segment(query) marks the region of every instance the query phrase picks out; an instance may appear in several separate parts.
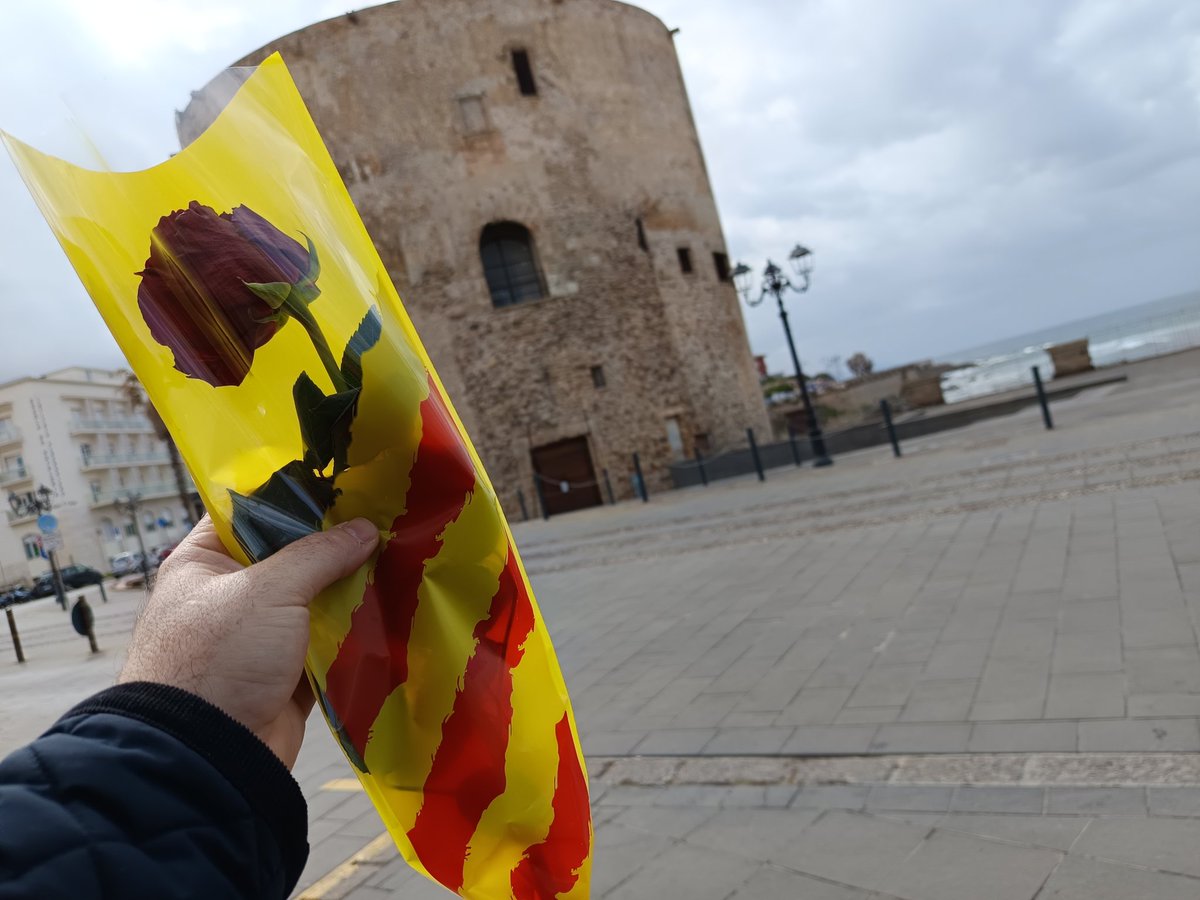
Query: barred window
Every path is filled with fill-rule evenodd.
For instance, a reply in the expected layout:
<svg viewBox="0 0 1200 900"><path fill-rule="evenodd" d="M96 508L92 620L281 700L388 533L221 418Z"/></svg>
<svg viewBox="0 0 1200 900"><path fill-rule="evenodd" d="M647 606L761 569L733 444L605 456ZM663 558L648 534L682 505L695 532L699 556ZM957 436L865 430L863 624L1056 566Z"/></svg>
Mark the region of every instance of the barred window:
<svg viewBox="0 0 1200 900"><path fill-rule="evenodd" d="M494 307L503 307L541 298L544 294L541 276L537 266L532 237L528 229L514 221L488 224L483 230L480 242L480 251L485 275Z"/></svg>

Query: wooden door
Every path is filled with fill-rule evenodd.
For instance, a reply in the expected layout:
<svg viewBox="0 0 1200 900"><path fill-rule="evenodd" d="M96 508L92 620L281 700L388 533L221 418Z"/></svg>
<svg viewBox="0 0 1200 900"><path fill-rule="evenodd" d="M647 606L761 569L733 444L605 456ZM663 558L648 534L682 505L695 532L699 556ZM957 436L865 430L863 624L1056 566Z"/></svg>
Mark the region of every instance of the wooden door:
<svg viewBox="0 0 1200 900"><path fill-rule="evenodd" d="M579 436L532 449L533 468L543 502L549 515L553 515L603 504L602 494L591 458L586 436Z"/></svg>

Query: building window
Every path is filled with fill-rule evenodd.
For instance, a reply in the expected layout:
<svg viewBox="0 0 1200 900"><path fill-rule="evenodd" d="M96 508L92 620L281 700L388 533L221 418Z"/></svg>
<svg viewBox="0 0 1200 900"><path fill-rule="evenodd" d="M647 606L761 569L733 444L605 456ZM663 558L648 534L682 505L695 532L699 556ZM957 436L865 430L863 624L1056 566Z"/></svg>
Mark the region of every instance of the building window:
<svg viewBox="0 0 1200 900"><path fill-rule="evenodd" d="M728 256L724 253L718 252L714 252L712 255L715 269L718 280L724 282L730 280L730 272Z"/></svg>
<svg viewBox="0 0 1200 900"><path fill-rule="evenodd" d="M129 521L124 526L124 534L129 537L136 537L138 532L136 523Z"/></svg>
<svg viewBox="0 0 1200 900"><path fill-rule="evenodd" d="M637 240L639 248L644 251L649 251L649 247L647 238L642 219L640 217L636 219L636 228Z"/></svg>
<svg viewBox="0 0 1200 900"><path fill-rule="evenodd" d="M32 560L42 557L40 536L34 535L27 535L22 538L23 551L27 560Z"/></svg>
<svg viewBox="0 0 1200 900"><path fill-rule="evenodd" d="M174 524L174 516L172 512L169 508L164 507L160 510L159 517L159 524L165 528L171 528Z"/></svg>
<svg viewBox="0 0 1200 900"><path fill-rule="evenodd" d="M693 270L693 266L691 256L690 249L686 247L678 247L677 252L680 267L682 272L689 275Z"/></svg>
<svg viewBox="0 0 1200 900"><path fill-rule="evenodd" d="M523 49L512 50L512 61L521 95L532 96L537 95L537 89L527 51Z"/></svg>
<svg viewBox="0 0 1200 900"><path fill-rule="evenodd" d="M598 389L606 387L606 380L603 365L591 366L591 375L594 387Z"/></svg>
<svg viewBox="0 0 1200 900"><path fill-rule="evenodd" d="M541 298L543 294L542 282L535 258L532 236L527 228L513 221L488 224L483 230L480 242L480 251L485 275L494 306L503 307Z"/></svg>
<svg viewBox="0 0 1200 900"><path fill-rule="evenodd" d="M143 514L142 524L143 522L143 530L146 532L156 531L157 525L156 519L152 511L148 511Z"/></svg>

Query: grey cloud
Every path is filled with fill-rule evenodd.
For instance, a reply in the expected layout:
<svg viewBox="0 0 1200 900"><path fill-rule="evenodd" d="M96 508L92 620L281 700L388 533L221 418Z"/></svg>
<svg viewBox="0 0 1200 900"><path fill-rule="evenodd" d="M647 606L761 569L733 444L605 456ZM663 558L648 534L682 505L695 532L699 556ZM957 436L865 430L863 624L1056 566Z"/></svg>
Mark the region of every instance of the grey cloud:
<svg viewBox="0 0 1200 900"><path fill-rule="evenodd" d="M644 5L673 27L733 256L758 267L769 255L778 261L797 240L815 249L817 264L812 292L790 302L802 354L811 368L861 349L882 363L946 354L977 343L1200 286L1200 57L1200 6L1189 0L963 3L958 0L742 0L650 0ZM90 121L106 122L108 144L141 166L173 151L172 111L221 67L273 36L342 10L316 0L288 4L285 13L226 1L207 4L227 24L190 43L183 33L157 54L131 61L72 23L67 2L57 8L15 7L0 14L13 53L2 62L6 83L25 87L0 99L0 126L25 134L46 117L46 100L71 84L91 84ZM117 363L117 353L10 170L0 166L0 304L6 353L0 377L48 368L40 334L50 327L60 334L57 362ZM787 357L775 312L762 306L747 313L753 346L781 369ZM67 69L58 79L49 75L52 56Z"/></svg>

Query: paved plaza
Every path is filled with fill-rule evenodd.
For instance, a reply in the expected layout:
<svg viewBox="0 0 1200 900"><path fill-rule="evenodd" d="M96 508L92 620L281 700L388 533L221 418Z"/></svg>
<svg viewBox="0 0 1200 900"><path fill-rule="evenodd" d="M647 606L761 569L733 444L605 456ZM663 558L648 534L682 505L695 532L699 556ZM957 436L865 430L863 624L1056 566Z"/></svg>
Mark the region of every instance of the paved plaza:
<svg viewBox="0 0 1200 900"><path fill-rule="evenodd" d="M900 461L885 447L842 456L833 469L773 469L761 485L753 476L514 527L571 689L592 778L597 841L592 893L597 897L772 898L1177 898L1200 894L1200 352L1127 366L1128 382L1095 388L1054 405L1055 431L1045 431L1037 408L907 443ZM325 730L313 727L295 772L310 801L312 855L297 897L449 896L408 873ZM5 749L31 738L69 704L112 679L139 598L125 592L97 609L102 655L92 658L50 600L17 609L31 662L18 668L5 635L0 641L1 724Z"/></svg>

